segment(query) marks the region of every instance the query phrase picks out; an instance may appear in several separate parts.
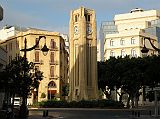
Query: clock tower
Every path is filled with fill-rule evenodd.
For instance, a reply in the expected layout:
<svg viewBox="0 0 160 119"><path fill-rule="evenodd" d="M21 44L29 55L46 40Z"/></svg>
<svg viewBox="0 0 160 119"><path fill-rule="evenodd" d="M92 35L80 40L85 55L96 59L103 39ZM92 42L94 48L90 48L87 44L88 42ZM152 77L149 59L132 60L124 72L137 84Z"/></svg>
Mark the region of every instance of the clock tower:
<svg viewBox="0 0 160 119"><path fill-rule="evenodd" d="M70 86L69 99L78 101L81 100L88 100L97 99L98 97L98 93L97 74L97 41L96 22L95 11L90 9L87 9L83 7L80 7L79 9L71 11L70 18L70 24L69 35L70 39L69 41L70 45L69 62L69 78Z"/></svg>

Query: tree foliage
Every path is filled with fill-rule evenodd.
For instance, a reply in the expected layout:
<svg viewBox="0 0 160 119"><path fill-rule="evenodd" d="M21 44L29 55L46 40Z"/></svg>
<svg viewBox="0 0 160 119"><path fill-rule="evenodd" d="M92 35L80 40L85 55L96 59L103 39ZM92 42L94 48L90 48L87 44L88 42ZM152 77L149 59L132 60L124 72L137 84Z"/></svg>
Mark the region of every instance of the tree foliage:
<svg viewBox="0 0 160 119"><path fill-rule="evenodd" d="M130 99L132 102L132 106L134 105L133 100L138 100L138 98L140 94L139 90L143 87L148 86L153 88L153 87L157 86L160 82L159 78L155 78L158 77L160 77L160 56L154 55L152 56L145 57L143 58L140 57L136 58L134 57L130 58L129 56L123 57L125 58L120 57L114 58L116 57L112 57L104 62L98 62L98 79L99 89L103 89L102 90L107 96L108 98L108 93L105 92L112 92L110 91L121 89L120 99L121 97L122 99L122 95L125 93L129 95L128 99L128 103Z"/></svg>
<svg viewBox="0 0 160 119"><path fill-rule="evenodd" d="M5 70L5 74L7 74L6 78L9 89L13 89L8 91L14 97L15 94L19 95L19 96L24 98L26 99L32 89L38 88L39 84L39 81L43 79L43 73L40 71L34 68L34 63L29 61L23 57L17 57L11 61L6 67Z"/></svg>

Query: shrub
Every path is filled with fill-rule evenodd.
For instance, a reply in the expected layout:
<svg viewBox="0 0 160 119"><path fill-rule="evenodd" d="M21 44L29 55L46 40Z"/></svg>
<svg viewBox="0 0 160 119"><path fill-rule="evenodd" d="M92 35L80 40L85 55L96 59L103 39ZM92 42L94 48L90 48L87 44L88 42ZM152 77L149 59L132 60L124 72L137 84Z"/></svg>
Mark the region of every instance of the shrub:
<svg viewBox="0 0 160 119"><path fill-rule="evenodd" d="M45 92L44 94L43 92L41 95L41 98L45 98L46 96Z"/></svg>
<svg viewBox="0 0 160 119"><path fill-rule="evenodd" d="M74 108L123 108L124 106L123 104L117 101L109 100L93 100L89 101L87 100L83 100L76 102L78 101L73 101L69 102L60 100L61 101L57 100L50 100L48 101L43 101L39 103L40 108L41 107L56 108L69 108L67 107Z"/></svg>

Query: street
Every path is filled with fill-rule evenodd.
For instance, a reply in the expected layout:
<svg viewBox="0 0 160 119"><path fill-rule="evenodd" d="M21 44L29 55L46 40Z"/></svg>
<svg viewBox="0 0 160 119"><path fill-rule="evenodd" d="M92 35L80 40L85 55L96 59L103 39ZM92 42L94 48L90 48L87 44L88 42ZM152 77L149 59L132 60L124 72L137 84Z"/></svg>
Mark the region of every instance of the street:
<svg viewBox="0 0 160 119"><path fill-rule="evenodd" d="M58 119L62 118L67 119L127 119L132 117L133 111L134 110L126 109L88 109L74 108L76 109L68 108L51 108L47 108L45 109L37 109L35 110L31 109L29 113L29 119L38 119L43 118L43 112L44 110L48 110L48 119ZM138 118L138 112L140 114L139 116L143 117L142 116L142 115L146 117L151 117L149 116L149 112L148 110L144 110L140 109L142 110L137 110L135 111ZM152 113L153 115L153 112Z"/></svg>

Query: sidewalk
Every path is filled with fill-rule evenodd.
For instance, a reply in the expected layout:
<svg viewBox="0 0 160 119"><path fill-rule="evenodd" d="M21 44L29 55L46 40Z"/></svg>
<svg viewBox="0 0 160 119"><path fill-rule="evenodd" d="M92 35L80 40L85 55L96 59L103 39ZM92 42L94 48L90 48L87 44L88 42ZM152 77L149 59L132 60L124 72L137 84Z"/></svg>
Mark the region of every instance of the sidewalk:
<svg viewBox="0 0 160 119"><path fill-rule="evenodd" d="M31 115L26 119L53 119L57 117L53 117L51 116L45 117L38 115Z"/></svg>
<svg viewBox="0 0 160 119"><path fill-rule="evenodd" d="M156 117L152 116L141 115L140 117L134 117L130 116L129 118L115 117L117 119L160 119L160 117ZM35 116L36 115L32 115L27 118L28 119L59 119L64 118L65 119L65 117L51 117L53 116L44 117L39 115ZM107 118L106 117L106 119L107 119Z"/></svg>
<svg viewBox="0 0 160 119"><path fill-rule="evenodd" d="M142 115L139 117L130 116L129 119L160 119L160 117L156 117L147 115Z"/></svg>

